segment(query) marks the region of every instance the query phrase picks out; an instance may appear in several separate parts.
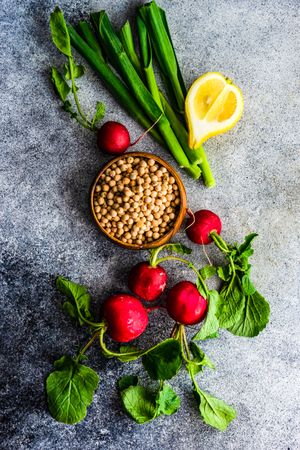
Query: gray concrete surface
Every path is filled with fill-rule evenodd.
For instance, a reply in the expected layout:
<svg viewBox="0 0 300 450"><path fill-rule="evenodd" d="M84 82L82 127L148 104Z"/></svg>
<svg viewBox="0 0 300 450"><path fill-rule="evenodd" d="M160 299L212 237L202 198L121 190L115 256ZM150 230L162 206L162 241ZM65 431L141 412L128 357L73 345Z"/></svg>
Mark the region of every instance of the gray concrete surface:
<svg viewBox="0 0 300 450"><path fill-rule="evenodd" d="M126 275L131 264L144 258L145 254L128 252L112 245L101 236L92 222L88 205L89 186L103 161L97 150L93 136L79 127L62 111L49 82L49 65L63 62L50 41L48 17L56 2L43 0L3 0L1 4L1 151L0 155L1 225L1 372L2 448L21 450L137 449L150 450L296 450L300 448L299 411L299 239L299 68L299 0L208 0L160 1L168 16L177 53L187 85L204 72L217 70L232 78L242 89L245 97L245 113L239 124L230 132L207 142L206 149L217 180L217 188L208 190L182 173L191 209L208 208L217 212L223 220L225 238L234 242L253 230L258 232L253 261L253 277L258 288L270 302L272 311L270 324L260 336L252 340L221 333L221 338L204 344L204 348L217 365L216 373L205 372L201 386L238 408L238 417L224 434L202 424L198 416L187 378L183 372L172 385L182 398L182 407L176 415L142 426L136 425L121 412L114 382L121 373L142 372L138 362L128 367L101 357L95 347L90 353L90 364L100 372L101 384L85 421L75 426L66 426L55 422L47 412L43 382L55 358L76 348L87 337L83 331L75 329L60 309L60 299L53 284L56 274L62 274L88 285L98 306L109 293L126 289ZM105 8L117 26L133 15L136 1L61 0L61 5L68 19L78 19L96 9ZM107 119L123 121L127 125L134 139L141 131L108 94L92 71L88 70L87 75L80 83L81 100L88 109L96 98L107 104ZM154 313L147 339L153 342L159 333L166 337L169 324L163 315ZM172 162L171 158L148 137L139 145L139 149L152 151ZM179 268L172 266L170 284L188 275ZM205 262L201 249L195 248L194 261ZM178 239L186 243L185 233L179 233ZM208 248L211 257L216 257L213 249Z"/></svg>

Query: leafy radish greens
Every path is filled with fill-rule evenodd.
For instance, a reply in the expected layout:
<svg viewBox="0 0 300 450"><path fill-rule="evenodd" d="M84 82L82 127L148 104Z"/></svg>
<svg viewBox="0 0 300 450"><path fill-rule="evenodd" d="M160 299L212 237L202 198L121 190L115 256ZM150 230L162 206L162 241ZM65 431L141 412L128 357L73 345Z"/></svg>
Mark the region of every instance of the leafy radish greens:
<svg viewBox="0 0 300 450"><path fill-rule="evenodd" d="M55 89L63 104L63 109L70 114L72 118L76 119L79 124L92 131L98 131L97 123L103 119L105 114L105 105L101 102L97 102L94 116L90 120L83 112L77 94L78 88L75 84L75 79L82 77L85 73L85 69L83 65L77 65L74 61L72 52L69 32L62 12L57 6L50 16L50 25L52 36L52 41L60 52L67 57L68 61L64 66L62 74L56 67L51 67L51 80L54 85ZM72 93L75 105L75 110L69 99L69 94ZM71 81L70 85L67 81Z"/></svg>
<svg viewBox="0 0 300 450"><path fill-rule="evenodd" d="M119 380L118 387L123 408L130 417L140 424L154 420L157 416L174 414L180 406L180 399L171 387L164 381L173 379L184 365L190 376L200 415L205 423L223 432L237 415L233 407L200 388L196 376L204 374L205 368L215 370L215 365L195 341L202 341L218 337L219 328L224 328L235 335L250 337L256 336L268 323L270 309L268 303L256 290L250 278L250 270L249 257L253 254L252 243L257 234L250 234L241 245L229 245L213 231L211 235L216 246L225 256L228 262L222 266L216 267L209 265L198 270L193 263L181 256L191 254L190 249L179 243L171 243L150 251L149 264L154 267L169 260L183 263L193 271L197 279L196 283L199 291L206 299L209 306L204 322L188 344L184 325L176 323L169 338L147 349L141 349L129 344L120 346L119 351L109 349L104 340L107 327L105 322L96 322L91 312L91 297L86 288L61 276L56 279L56 287L66 298L62 305L63 310L80 325L87 325L91 333L89 341L74 357L64 356L54 363L54 371L48 377L46 383L49 411L56 420L71 424L76 423L84 418L98 384L99 378L95 371L82 363L86 351L97 338L102 354L108 358L115 358L124 363L139 359L150 379L155 381L158 385L155 389L141 385L136 375L126 375ZM209 290L205 280L216 274L222 281L221 291ZM162 251L168 255L159 257Z"/></svg>

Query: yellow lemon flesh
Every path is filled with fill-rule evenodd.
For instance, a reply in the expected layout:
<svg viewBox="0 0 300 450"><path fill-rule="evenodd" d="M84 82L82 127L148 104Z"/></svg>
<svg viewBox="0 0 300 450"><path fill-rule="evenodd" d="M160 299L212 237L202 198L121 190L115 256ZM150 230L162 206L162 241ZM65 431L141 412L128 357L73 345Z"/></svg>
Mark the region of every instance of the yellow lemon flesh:
<svg viewBox="0 0 300 450"><path fill-rule="evenodd" d="M240 89L233 84L230 80L219 73L211 72L203 75L194 82L188 92L185 102L185 109L189 132L189 147L194 149L199 148L201 144L209 138L215 135L220 134L232 128L242 115L243 109L243 98Z"/></svg>

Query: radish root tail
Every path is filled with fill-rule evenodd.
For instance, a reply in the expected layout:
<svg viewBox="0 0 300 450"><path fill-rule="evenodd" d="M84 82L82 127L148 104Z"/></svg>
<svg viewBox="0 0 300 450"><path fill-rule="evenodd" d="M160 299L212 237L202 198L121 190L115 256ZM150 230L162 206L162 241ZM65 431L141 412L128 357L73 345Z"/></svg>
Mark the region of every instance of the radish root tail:
<svg viewBox="0 0 300 450"><path fill-rule="evenodd" d="M144 133L139 136L134 142L130 144L130 148L131 147L135 145L141 141L156 125L159 121L163 115L163 113L161 113L161 114L158 118L152 125L151 127L147 129Z"/></svg>
<svg viewBox="0 0 300 450"><path fill-rule="evenodd" d="M188 211L186 211L189 216L192 217L193 220L192 221L184 230L185 231L195 223L195 216L193 212L189 207L187 210Z"/></svg>

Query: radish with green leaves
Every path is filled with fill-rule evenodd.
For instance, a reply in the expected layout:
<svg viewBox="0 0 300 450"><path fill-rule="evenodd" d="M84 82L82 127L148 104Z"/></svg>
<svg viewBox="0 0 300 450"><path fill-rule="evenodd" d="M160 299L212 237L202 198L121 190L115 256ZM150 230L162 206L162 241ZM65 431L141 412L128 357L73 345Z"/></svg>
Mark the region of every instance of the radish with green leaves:
<svg viewBox="0 0 300 450"><path fill-rule="evenodd" d="M187 222L186 233L189 239L194 243L206 245L212 242L211 233L215 231L217 234L221 234L222 224L220 218L216 214L211 211L207 210L200 210L194 213L188 210L187 212L190 217Z"/></svg>
<svg viewBox="0 0 300 450"><path fill-rule="evenodd" d="M167 310L170 317L177 322L184 325L193 325L198 323L205 318L207 310L207 301L199 292L195 284L189 281L181 281L172 287L168 294L166 302Z"/></svg>
<svg viewBox="0 0 300 450"><path fill-rule="evenodd" d="M141 262L136 265L132 268L130 272L128 281L128 285L131 291L143 299L150 302L155 300L161 295L165 288L167 283L167 274L163 267L159 266L152 267L148 262Z"/></svg>
<svg viewBox="0 0 300 450"><path fill-rule="evenodd" d="M158 264L171 260L177 260L177 256L166 256L162 258L158 257L161 251L166 251L179 254L190 254L191 250L183 245L176 243L171 244L166 244L150 251L150 257L149 262L145 261L139 263L132 268L129 274L128 285L131 291L143 299L150 302L155 300L164 292L167 282L167 274L163 267Z"/></svg>
<svg viewBox="0 0 300 450"><path fill-rule="evenodd" d="M116 294L106 300L103 306L102 312L103 318L107 326L107 334L114 340L121 343L128 342L140 336L145 330L148 324L148 315L146 310L139 300L132 296L124 294Z"/></svg>
<svg viewBox="0 0 300 450"><path fill-rule="evenodd" d="M104 152L109 154L116 155L122 154L129 148L130 144L130 136L128 131L126 127L122 124L118 122L112 121L108 121L102 125L98 132L97 139L99 149Z"/></svg>

